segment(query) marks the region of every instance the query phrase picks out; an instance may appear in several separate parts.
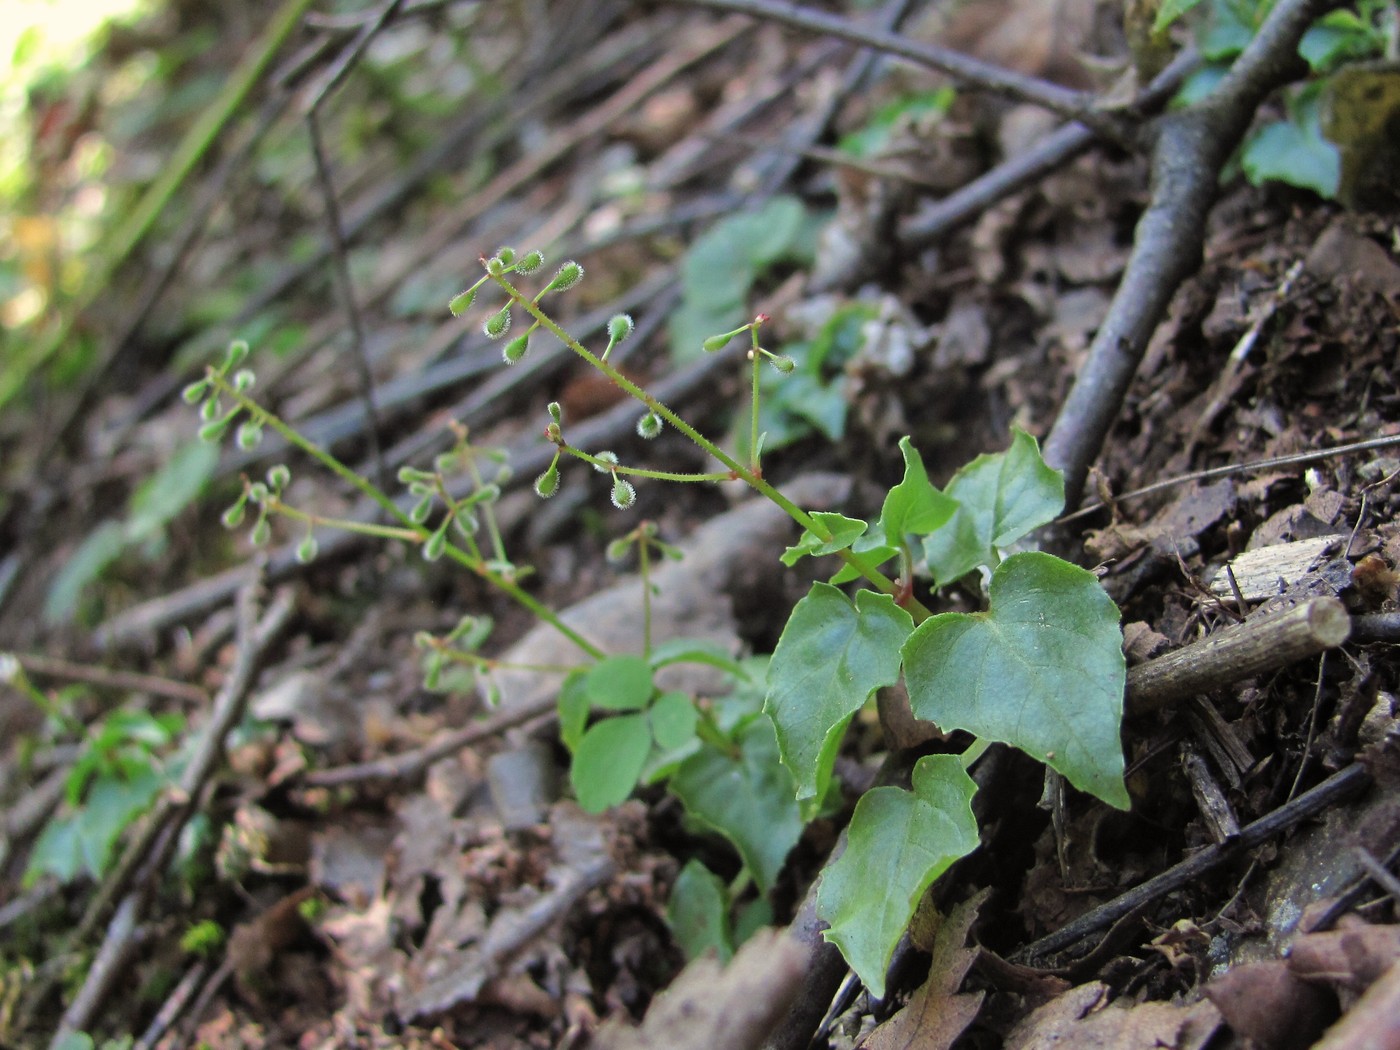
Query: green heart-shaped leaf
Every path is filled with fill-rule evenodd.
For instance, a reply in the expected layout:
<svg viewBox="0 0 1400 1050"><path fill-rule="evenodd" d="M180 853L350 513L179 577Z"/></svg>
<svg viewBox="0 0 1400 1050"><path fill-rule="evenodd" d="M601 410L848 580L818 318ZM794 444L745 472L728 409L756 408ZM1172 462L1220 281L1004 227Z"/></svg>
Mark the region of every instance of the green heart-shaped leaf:
<svg viewBox="0 0 1400 1050"><path fill-rule="evenodd" d="M948 523L925 537L924 544L925 559L938 587L957 579L979 566L995 564L997 547L1006 547L1033 529L1053 519L1064 505L1063 476L1043 462L1036 440L1022 430L1014 430L1011 447L1004 452L979 456L956 473L944 491L957 502L957 509Z"/></svg>
<svg viewBox="0 0 1400 1050"><path fill-rule="evenodd" d="M941 492L930 483L920 455L907 436L900 439L899 446L905 462L905 473L900 483L890 489L883 504L877 531L882 531L888 545L898 548L903 544L905 535L911 533L922 535L934 532L952 517L958 508L956 500Z"/></svg>
<svg viewBox="0 0 1400 1050"><path fill-rule="evenodd" d="M813 797L823 792L846 721L878 687L895 683L899 672L899 647L912 629L913 619L886 594L860 590L854 604L837 588L818 582L794 608L770 662L765 708L774 722L783 763L792 771L800 800Z"/></svg>
<svg viewBox="0 0 1400 1050"><path fill-rule="evenodd" d="M823 874L818 894L817 913L830 927L823 936L838 946L845 958L875 998L884 997L885 975L893 952L926 888L955 861L971 852L979 843L978 827L969 802L977 788L955 755L933 755L918 760L912 775L912 792L889 786L871 789L859 800L849 827L847 849Z"/></svg>
<svg viewBox="0 0 1400 1050"><path fill-rule="evenodd" d="M903 647L904 673L913 713L947 730L965 729L981 737L1011 744L1057 770L1076 786L1123 810L1130 804L1123 783L1124 763L1120 737L1125 671L1118 609L1090 572L1047 554L1029 551L1006 559L991 576L989 611L976 614L946 613L931 617L916 628Z"/></svg>
<svg viewBox="0 0 1400 1050"><path fill-rule="evenodd" d="M681 800L690 816L725 836L737 849L762 893L770 890L787 856L801 835L803 822L789 772L780 764L772 724L765 718L755 718L735 734L736 754L708 746L682 763L670 782L671 791Z"/></svg>

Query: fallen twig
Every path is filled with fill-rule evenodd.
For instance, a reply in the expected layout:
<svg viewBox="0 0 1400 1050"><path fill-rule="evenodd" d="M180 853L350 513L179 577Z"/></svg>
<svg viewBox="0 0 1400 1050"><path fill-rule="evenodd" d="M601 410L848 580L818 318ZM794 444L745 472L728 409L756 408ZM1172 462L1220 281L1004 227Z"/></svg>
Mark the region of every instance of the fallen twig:
<svg viewBox="0 0 1400 1050"><path fill-rule="evenodd" d="M812 9L769 0L682 0L689 5L743 14L873 48L943 72L964 84L1016 100L1033 104L1094 127L1102 134L1116 140L1124 130L1110 113L1092 110L1092 96L1038 78L1022 75L946 48L919 43L892 32Z"/></svg>
<svg viewBox="0 0 1400 1050"><path fill-rule="evenodd" d="M177 786L160 797L137 834L90 903L72 938L78 943L93 932L104 917L111 902L121 895L121 900L82 987L65 1012L50 1047L57 1050L68 1035L88 1028L99 1007L119 978L139 936L139 923L182 832L222 757L227 734L241 721L246 701L266 649L287 622L293 607L291 591L280 592L259 620L256 609L257 580L246 584L239 596L238 647L234 662L217 696L207 726Z"/></svg>
<svg viewBox="0 0 1400 1050"><path fill-rule="evenodd" d="M954 229L971 221L999 201L1030 185L1087 150L1101 139L1098 132L1082 123L1075 122L1064 125L1048 135L1025 152L1010 158L913 216L902 225L899 235L902 246L908 250L918 250L928 247ZM1142 90L1126 109L1144 117L1166 104L1200 59L1194 52L1183 52Z"/></svg>
<svg viewBox="0 0 1400 1050"><path fill-rule="evenodd" d="M1013 956L1013 960L1029 964L1061 951L1099 929L1106 927L1150 902L1199 879L1208 872L1363 789L1371 783L1370 773L1359 763L1348 766L1312 789L1243 828L1237 838L1207 847L1166 871L1072 921L1054 932L1027 946Z"/></svg>
<svg viewBox="0 0 1400 1050"><path fill-rule="evenodd" d="M1346 642L1353 624L1343 604L1337 598L1317 597L1276 614L1258 617L1223 629L1189 645L1128 670L1125 705L1128 714L1142 714L1315 655Z"/></svg>

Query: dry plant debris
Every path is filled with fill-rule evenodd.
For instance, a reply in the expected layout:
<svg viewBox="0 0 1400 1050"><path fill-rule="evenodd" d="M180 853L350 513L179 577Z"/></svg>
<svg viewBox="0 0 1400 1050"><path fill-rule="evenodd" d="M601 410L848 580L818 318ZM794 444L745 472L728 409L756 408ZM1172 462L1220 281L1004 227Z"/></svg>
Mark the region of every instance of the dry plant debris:
<svg viewBox="0 0 1400 1050"><path fill-rule="evenodd" d="M1185 70L1138 68L1088 2L797 7L757 0L650 5L564 0L521 6L409 0L340 15L280 8L290 39L152 219L69 323L96 347L84 383L5 408L0 644L41 694L85 682L71 709L89 727L117 708L181 715L203 746L93 879L24 881L24 870L75 761L20 690L0 686L0 797L7 804L0 861L0 1042L65 1047L64 1033L132 1034L141 1046L804 1046L934 1047L1395 1045L1399 679L1394 653L1400 560L1400 268L1394 212L1341 209L1302 192L1219 181L1220 170L1273 88L1293 77L1293 43L1331 3L1280 0L1215 105L1158 116ZM886 1001L847 995L803 908L858 793L908 760L864 712L837 769L847 795L804 833L773 893L773 919L794 931L757 933L723 970L709 957L687 964L666 922L667 899L686 859L733 860L654 789L599 817L560 799L550 678L502 672L503 710L484 716L476 691L425 692L412 639L472 613L495 617L492 657L553 665L565 651L481 584L422 567L415 552L326 535L316 564L299 566L296 536L280 533L263 563L201 503L154 509L141 485L192 443L195 420L171 397L209 350L240 334L276 347L258 389L309 434L371 475L424 461L451 444L450 419L508 455L515 472L500 509L507 542L537 569L531 591L620 649L635 641L641 581L606 566L603 550L630 527L582 484L541 508L524 489L550 461L538 418L557 399L590 447L628 443L637 413L552 346L503 371L496 350L444 308L497 243L540 243L578 257L590 275L566 320L582 338L624 309L639 319L620 364L711 428L724 428L742 379L718 360L675 361L666 328L684 300L686 248L719 221L780 195L800 200L814 232L812 254L755 275L744 308L772 314L778 340L810 340L846 311L852 344L808 395L806 423L766 463L811 505L870 511L871 491L899 477L898 436L911 433L937 482L1020 425L1068 472L1073 514L1043 540L1096 572L1122 611L1129 664L1128 814L1055 786L1013 752L990 754L978 774L982 846L933 886L894 962ZM771 651L793 597L775 554L797 539L768 505L732 504L725 489L638 487L638 509L688 556L664 571L658 629L706 634L732 652ZM73 108L114 142L113 184L144 185L191 125L174 105L104 99L91 85L125 67L118 33ZM174 6L143 46L180 51L168 88L199 94L267 42L250 19ZM282 454L268 448L217 464L187 452L198 485L223 496ZM325 512L366 519L372 511L330 480L297 470L297 497ZM210 952L186 934L207 922L232 932ZM666 433L662 454L695 467L694 451ZM234 729L245 703L269 725L259 734ZM907 747L946 750L951 742L913 733ZM249 570L287 590L258 595ZM73 577L101 553L106 571Z"/></svg>

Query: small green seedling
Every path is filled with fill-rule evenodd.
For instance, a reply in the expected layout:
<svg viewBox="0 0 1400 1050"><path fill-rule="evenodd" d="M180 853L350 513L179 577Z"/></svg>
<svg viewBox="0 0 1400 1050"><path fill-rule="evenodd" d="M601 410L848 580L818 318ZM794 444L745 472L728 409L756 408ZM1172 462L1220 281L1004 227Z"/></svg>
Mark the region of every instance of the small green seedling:
<svg viewBox="0 0 1400 1050"><path fill-rule="evenodd" d="M336 526L415 544L430 561L444 557L482 578L569 637L591 662L566 673L557 699L561 739L572 755L570 779L580 804L593 812L620 803L641 786L663 784L680 800L690 821L729 840L739 860L738 873L727 881L693 861L681 869L670 911L679 939L690 952L712 947L724 955L768 915L766 898L804 827L837 792L832 773L846 727L877 690L905 679L914 716L975 738L964 753L927 756L915 766L911 790L885 786L867 793L855 807L846 854L825 874L817 902L827 933L874 995L884 995L887 964L923 892L943 871L978 845L969 768L993 740L1017 747L1113 807L1128 807L1120 733L1124 674L1118 611L1092 574L1056 557L1015 547L1062 510L1063 484L1030 435L1016 430L1007 451L976 458L939 489L908 437L898 443L905 474L886 494L874 524L835 512L806 512L764 478L764 398L805 366L762 345L765 316L696 339L698 351L720 352L746 334L749 402L733 452L723 448L614 367L608 356L635 328L624 314L608 322L606 347L591 352L561 327L541 304L582 280L583 268L568 261L532 296L513 282L543 267L542 254L501 249L483 261L483 276L451 302L454 314L473 308L488 284L506 297L504 305L489 308L482 330L503 343L503 360L512 364L528 353L531 334L544 329L642 405L636 432L645 439L670 426L716 463L713 470L678 472L631 465L611 450L588 452L569 443L562 407L551 402L543 434L555 453L533 486L542 499L559 492L565 460L579 459L607 477L611 501L621 510L636 504L638 483L742 481L785 510L803 530L781 559L790 566L817 555L836 557L841 567L794 606L772 658L741 659L693 641L653 644L650 613L655 558L675 556L646 521L609 547L616 558L636 549L643 578L644 624L637 654L606 654L520 588L490 515L504 479L474 472L469 496L451 497L444 471L482 463L461 428L454 460L399 474L408 491L404 508L254 402L239 347L186 393L202 406L206 436L218 438L243 414L242 434L270 427L377 503L396 524L376 525L323 518L287 504L288 470L274 467L264 482L250 482L225 519L233 527L255 506L254 539L264 539L274 515L303 523L308 541L320 526ZM469 617L445 637L419 636L428 682L442 687L459 670L477 684L496 666L478 652L490 623ZM717 698L699 698L657 684L662 671L683 662L708 664L726 675L730 690ZM925 604L940 588L964 580L981 581L987 600L983 611L933 613Z"/></svg>

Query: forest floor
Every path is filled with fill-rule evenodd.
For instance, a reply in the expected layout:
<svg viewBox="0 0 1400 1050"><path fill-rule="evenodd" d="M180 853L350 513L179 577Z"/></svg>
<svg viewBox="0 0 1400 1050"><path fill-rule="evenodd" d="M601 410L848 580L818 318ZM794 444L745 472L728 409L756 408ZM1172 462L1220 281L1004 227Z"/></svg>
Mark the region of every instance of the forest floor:
<svg viewBox="0 0 1400 1050"><path fill-rule="evenodd" d="M1151 190L1147 151L1092 144L1000 198L935 227L931 207L1051 133L1059 118L828 35L679 4L555 1L517 4L409 3L360 56L351 15L309 16L81 317L73 377L6 408L0 642L62 717L0 687L2 836L0 1044L49 1045L61 1019L101 1040L128 1032L145 1047L758 1046L762 1033L720 1034L746 1008L811 995L808 963L740 955L731 976L692 972L682 1027L627 1034L686 964L666 917L671 885L692 856L732 875L738 861L658 787L597 816L574 805L551 705L558 676L504 673L496 712L469 682L427 691L419 633L445 634L467 613L494 620L483 653L557 662L529 615L483 583L404 544L319 530L320 556L300 565L301 525L279 520L265 549L219 521L246 476L289 463L288 501L327 517L359 513L354 491L271 436L253 453L197 443L198 414L177 395L235 337L250 341L259 400L365 474L431 464L465 423L475 446L503 449L512 471L498 506L502 542L533 596L559 610L587 600L589 637L637 650L644 629L634 569L608 562L608 546L646 519L685 553L654 611L656 632L700 633L738 652L771 652L807 576L777 562L800 531L784 518L746 518L744 486L638 482L635 507L615 510L604 479L577 468L548 503L529 490L553 450L541 435L553 400L578 440L669 471L703 468L695 448L671 430L643 447L633 406L556 343L508 369L480 330L489 305L454 319L446 307L500 244L579 260L587 277L558 307L566 328L591 346L615 311L638 322L616 359L704 432L742 435L747 371L739 352L693 353L707 306L768 314L766 345L828 349L767 419L766 478L854 516L876 515L908 434L939 485L977 454L1006 448L1013 427L1050 436L1122 279ZM1400 844L1394 611L1400 558L1400 244L1393 214L1344 209L1304 191L1230 177L1207 217L1202 261L1172 294L1071 512L1045 541L1098 576L1120 609L1130 667L1257 618L1258 609L1341 599L1349 642L1218 681L1124 719L1130 813L1069 790L1053 815L1042 807L1042 766L999 751L979 802L983 847L936 884L928 902L947 917L903 946L883 1002L843 988L817 1047L1298 1047L1373 1031L1400 994L1394 863ZM268 3L228 13L177 3L109 45L54 95L34 148L57 197L100 184L132 196L171 163L179 141L275 19ZM914 4L899 32L1074 89L1106 89L1120 70L1082 60L1120 47L1089 3L999 0L954 17ZM890 744L874 712L858 715L838 766L846 802L808 827L771 894L774 922L789 923ZM126 786L98 811L96 784L177 781L214 710L242 688L248 709L188 808L174 796L124 836ZM324 90L316 115L347 245L336 250L303 109ZM110 732L83 796L66 791L99 726ZM73 159L90 135L110 143L112 165L95 177ZM930 602L935 611L974 607L975 579ZM344 80L327 89L331 59L352 54Z"/></svg>

